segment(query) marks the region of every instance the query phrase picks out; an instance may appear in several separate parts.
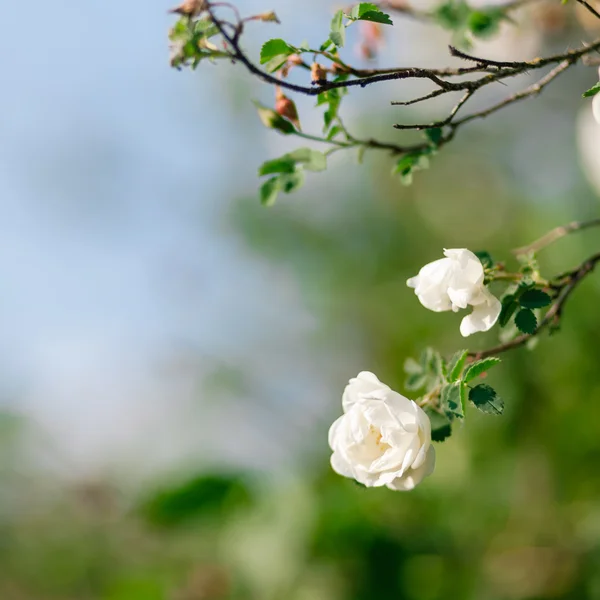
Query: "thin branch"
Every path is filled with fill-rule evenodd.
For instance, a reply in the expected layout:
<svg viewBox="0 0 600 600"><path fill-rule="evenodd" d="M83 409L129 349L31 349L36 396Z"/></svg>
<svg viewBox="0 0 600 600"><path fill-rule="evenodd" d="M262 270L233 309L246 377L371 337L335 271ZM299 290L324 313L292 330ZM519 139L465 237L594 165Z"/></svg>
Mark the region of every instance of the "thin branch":
<svg viewBox="0 0 600 600"><path fill-rule="evenodd" d="M579 4L585 7L589 12L595 16L600 19L600 12L599 12L594 8L585 0L576 0Z"/></svg>
<svg viewBox="0 0 600 600"><path fill-rule="evenodd" d="M587 276L594 271L595 266L600 262L600 253L596 253L590 257L578 267L566 275L564 284L562 286L554 303L536 329L532 334L523 334L510 341L482 351L469 353L470 356L477 360L495 355L523 346L531 339L537 336L550 326L555 327L559 324L566 304L572 293Z"/></svg>
<svg viewBox="0 0 600 600"><path fill-rule="evenodd" d="M518 256L526 255L531 253L535 254L539 251L571 233L594 227L600 227L600 218L596 218L588 221L576 221L566 225L557 227L533 242L525 246L516 249L512 252Z"/></svg>

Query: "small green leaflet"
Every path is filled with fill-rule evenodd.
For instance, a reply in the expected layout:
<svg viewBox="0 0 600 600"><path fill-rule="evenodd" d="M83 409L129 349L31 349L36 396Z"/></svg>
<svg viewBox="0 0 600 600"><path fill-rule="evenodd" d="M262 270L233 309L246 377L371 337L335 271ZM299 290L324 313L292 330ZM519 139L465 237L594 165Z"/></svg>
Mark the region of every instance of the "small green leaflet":
<svg viewBox="0 0 600 600"><path fill-rule="evenodd" d="M485 384L479 384L471 389L469 393L469 400L481 411L490 414L501 415L504 409L504 402L497 394L495 390L490 386Z"/></svg>
<svg viewBox="0 0 600 600"><path fill-rule="evenodd" d="M475 379L502 361L498 358L494 357L490 357L473 363L466 369L463 379L464 382L467 383Z"/></svg>
<svg viewBox="0 0 600 600"><path fill-rule="evenodd" d="M360 3L354 7L349 17L353 20L364 20L383 24L394 25L389 15L385 14L373 3Z"/></svg>
<svg viewBox="0 0 600 600"><path fill-rule="evenodd" d="M535 315L532 310L527 308L522 308L517 314L515 318L515 323L519 330L523 333L528 334L532 334L536 332L537 326L537 319Z"/></svg>
<svg viewBox="0 0 600 600"><path fill-rule="evenodd" d="M461 350L454 354L449 363L447 368L449 380L453 382L459 379L462 373L466 359L468 354L468 350Z"/></svg>
<svg viewBox="0 0 600 600"><path fill-rule="evenodd" d="M266 70L271 73L277 71L286 62L288 57L296 52L297 50L282 39L273 39L268 41L262 46L260 58L260 63L265 65Z"/></svg>
<svg viewBox="0 0 600 600"><path fill-rule="evenodd" d="M509 294L502 299L502 307L501 312L499 316L499 325L504 328L507 325L514 314L519 307L519 304L514 294Z"/></svg>
<svg viewBox="0 0 600 600"><path fill-rule="evenodd" d="M275 202L277 198L280 188L279 181L279 177L273 177L263 183L260 189L260 201L262 205L267 206L272 206Z"/></svg>
<svg viewBox="0 0 600 600"><path fill-rule="evenodd" d="M432 429L431 438L433 442L441 442L451 436L451 424L447 417L430 408L426 408L425 411L431 422L431 431Z"/></svg>
<svg viewBox="0 0 600 600"><path fill-rule="evenodd" d="M343 10L338 10L334 16L331 23L330 39L333 44L338 47L343 47L345 43L345 27L343 23L344 14Z"/></svg>
<svg viewBox="0 0 600 600"><path fill-rule="evenodd" d="M549 294L538 289L531 289L526 291L520 296L519 301L522 307L531 309L540 308L547 306L553 301Z"/></svg>
<svg viewBox="0 0 600 600"><path fill-rule="evenodd" d="M594 96L599 93L600 93L600 82L598 82L591 88L584 92L582 96L585 98Z"/></svg>
<svg viewBox="0 0 600 600"><path fill-rule="evenodd" d="M273 110L255 101L254 102L260 119L265 127L276 130L285 135L296 133L296 129L292 123Z"/></svg>
<svg viewBox="0 0 600 600"><path fill-rule="evenodd" d="M460 382L456 382L445 386L442 388L441 397L441 405L449 419L457 418L464 419L464 414L461 399L461 386L464 385Z"/></svg>
<svg viewBox="0 0 600 600"><path fill-rule="evenodd" d="M301 187L304 183L305 178L303 170L297 170L291 173L282 173L266 181L260 188L260 200L262 205L267 206L272 206L275 202L279 192L289 193Z"/></svg>

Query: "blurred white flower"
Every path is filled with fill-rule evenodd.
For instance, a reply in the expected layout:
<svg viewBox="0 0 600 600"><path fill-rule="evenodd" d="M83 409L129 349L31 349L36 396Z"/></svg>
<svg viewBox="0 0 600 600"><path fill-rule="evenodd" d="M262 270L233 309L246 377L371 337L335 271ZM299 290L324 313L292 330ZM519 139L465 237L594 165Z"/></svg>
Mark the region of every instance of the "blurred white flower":
<svg viewBox="0 0 600 600"><path fill-rule="evenodd" d="M596 94L592 99L591 108L589 102L584 103L580 112L577 125L577 139L582 167L585 174L590 183L600 196L600 94Z"/></svg>
<svg viewBox="0 0 600 600"><path fill-rule="evenodd" d="M332 468L340 475L354 479L368 487L386 486L393 490L411 490L434 470L436 452L431 444L431 426L429 418L417 404L394 391L380 381L372 372L362 372L355 378L351 379L344 391L342 401L344 414L334 422L329 431L329 444L333 452L331 459Z"/></svg>
<svg viewBox="0 0 600 600"><path fill-rule="evenodd" d="M430 263L421 268L418 275L408 280L407 285L413 289L424 307L436 312L464 309L469 305L473 307L472 313L463 318L460 328L461 334L466 337L476 332L489 330L496 322L501 310L501 304L484 285L484 271L482 263L477 256L467 249L450 249L444 251L445 258Z"/></svg>
<svg viewBox="0 0 600 600"><path fill-rule="evenodd" d="M592 105L592 109L594 117L597 123L600 124L600 92L593 97Z"/></svg>

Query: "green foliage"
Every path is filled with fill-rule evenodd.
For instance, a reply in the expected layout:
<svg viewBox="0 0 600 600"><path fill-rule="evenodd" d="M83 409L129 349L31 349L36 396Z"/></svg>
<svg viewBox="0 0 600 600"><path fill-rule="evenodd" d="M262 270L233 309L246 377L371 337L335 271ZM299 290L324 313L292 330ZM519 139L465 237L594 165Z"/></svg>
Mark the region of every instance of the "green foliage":
<svg viewBox="0 0 600 600"><path fill-rule="evenodd" d="M404 365L404 369L408 376L405 381L405 387L409 390L414 391L425 387L431 388L444 379L444 364L440 354L431 348L426 348L422 353L418 362L410 358L405 361Z"/></svg>
<svg viewBox="0 0 600 600"><path fill-rule="evenodd" d="M289 56L299 51L282 39L271 39L262 46L260 57L260 63L264 65L267 72L272 73L280 69L286 62Z"/></svg>
<svg viewBox="0 0 600 600"><path fill-rule="evenodd" d="M491 269L494 265L494 261L490 253L486 251L477 251L473 253L479 258L479 259L485 269Z"/></svg>
<svg viewBox="0 0 600 600"><path fill-rule="evenodd" d="M276 130L285 135L295 134L297 130L294 125L289 121L280 115L274 110L267 107L255 101L254 103L257 109L258 114L261 121L265 127Z"/></svg>
<svg viewBox="0 0 600 600"><path fill-rule="evenodd" d="M463 386L463 382L456 382L443 386L440 399L441 401L441 407L449 419L452 420L455 418L464 419L464 408L461 399L461 389Z"/></svg>
<svg viewBox="0 0 600 600"><path fill-rule="evenodd" d="M594 86L583 93L583 97L585 98L594 96L600 92L600 82L599 82L594 85Z"/></svg>
<svg viewBox="0 0 600 600"><path fill-rule="evenodd" d="M331 27L329 39L335 46L339 47L343 47L345 43L346 35L345 30L345 26L343 22L344 16L344 11L340 9L335 14L333 18L331 23Z"/></svg>
<svg viewBox="0 0 600 600"><path fill-rule="evenodd" d="M224 515L241 508L250 506L253 501L253 495L247 483L247 479L239 475L214 474L196 477L175 486L158 491L141 505L140 512L147 521L155 526L170 527L183 525L200 517L210 517L216 515Z"/></svg>
<svg viewBox="0 0 600 600"><path fill-rule="evenodd" d="M463 0L448 0L438 6L434 13L435 18L439 25L454 32L456 43L469 45L467 34L480 38L487 38L497 33L501 22L508 19L505 8L495 7L473 9Z"/></svg>
<svg viewBox="0 0 600 600"><path fill-rule="evenodd" d="M469 400L481 411L485 413L500 415L504 409L504 402L497 394L495 390L490 386L485 384L480 384L470 389L469 394Z"/></svg>
<svg viewBox="0 0 600 600"><path fill-rule="evenodd" d="M457 381L461 376L468 354L468 350L460 350L454 354L449 362L447 367L448 377L451 382Z"/></svg>
<svg viewBox="0 0 600 600"><path fill-rule="evenodd" d="M324 171L327 166L326 156L321 152L308 148L300 148L277 159L267 161L261 165L258 172L260 176L271 175L277 175L263 183L260 189L260 200L262 205L269 206L274 204L280 192L289 193L304 185L304 170L315 171Z"/></svg>
<svg viewBox="0 0 600 600"><path fill-rule="evenodd" d="M547 306L553 301L549 294L539 289L527 289L519 298L519 302L522 307L531 309L540 308Z"/></svg>
<svg viewBox="0 0 600 600"><path fill-rule="evenodd" d="M433 153L433 148L424 148L423 150L410 152L402 156L397 162L392 170L392 174L396 174L400 176L400 179L403 185L411 185L413 181L413 176L414 172L429 168L429 156Z"/></svg>
<svg viewBox="0 0 600 600"><path fill-rule="evenodd" d="M382 12L378 7L378 6L372 3L365 3L363 2L353 7L352 11L348 17L352 20L362 20L380 23L383 24L394 25L389 15Z"/></svg>
<svg viewBox="0 0 600 600"><path fill-rule="evenodd" d="M512 317L519 307L519 303L515 294L508 294L502 298L502 306L498 321L498 322L501 327L505 327L510 321Z"/></svg>
<svg viewBox="0 0 600 600"><path fill-rule="evenodd" d="M537 326L537 319L534 313L531 309L527 308L522 308L517 314L515 318L515 323L518 329L523 333L528 334L532 334L536 332Z"/></svg>
<svg viewBox="0 0 600 600"><path fill-rule="evenodd" d="M319 94L317 98L317 106L321 106L326 105L327 107L323 115L323 132L330 134L332 126L338 117L338 113L343 96L347 94L347 88L343 87L338 87ZM342 82L348 77L343 75L338 77L333 81L337 82ZM344 129L340 127L337 133L340 133Z"/></svg>
<svg viewBox="0 0 600 600"><path fill-rule="evenodd" d="M463 381L467 384L489 370L501 362L499 358L494 357L490 357L485 359L477 361L471 364L466 370L463 377Z"/></svg>
<svg viewBox="0 0 600 600"><path fill-rule="evenodd" d="M432 441L437 442L444 442L449 436L450 438L452 432L450 420L443 414L428 407L424 410L430 420L432 433L431 432Z"/></svg>
<svg viewBox="0 0 600 600"><path fill-rule="evenodd" d="M439 127L430 128L425 130L425 134L428 140L436 147L438 146L443 137L443 129Z"/></svg>
<svg viewBox="0 0 600 600"><path fill-rule="evenodd" d="M214 59L228 57L228 53L221 51L209 43L209 39L217 35L219 31L209 18L201 18L194 22L190 22L186 17L181 17L170 30L169 38L175 49L171 58L171 65L175 68L179 69L186 65L195 69L203 59Z"/></svg>

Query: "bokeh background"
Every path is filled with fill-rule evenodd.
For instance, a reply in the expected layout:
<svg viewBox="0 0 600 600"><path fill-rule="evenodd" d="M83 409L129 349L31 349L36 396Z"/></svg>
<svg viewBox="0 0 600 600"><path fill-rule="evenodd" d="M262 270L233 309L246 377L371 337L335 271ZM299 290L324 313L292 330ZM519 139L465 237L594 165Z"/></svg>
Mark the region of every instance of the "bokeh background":
<svg viewBox="0 0 600 600"><path fill-rule="evenodd" d="M273 103L273 89L252 80L239 66L203 64L196 73L168 68L169 3L124 2L1 3L3 78L0 100L0 240L0 598L8 600L380 600L600 598L600 469L599 278L588 277L569 303L560 335L509 354L490 377L508 405L502 418L468 412L466 425L439 447L436 472L411 494L363 488L330 472L326 430L340 412L340 395L347 380L365 368L402 392L404 360L431 344L448 355L466 344L458 334L459 315L425 312L404 283L421 265L439 257L443 247L468 247L510 261L510 251L560 224L599 215L600 131L580 93L597 82L595 68L575 68L539 96L470 126L407 188L390 175L390 157L368 152L361 167L354 156L334 155L327 173L310 175L306 187L267 210L257 203L258 164L301 144L262 129L250 99ZM525 59L593 39L600 30L585 14L551 1L524 12L520 28L507 24L499 38L475 46L488 56ZM423 91L420 85L395 82L352 92L341 112L356 134L398 140L391 123L443 115L444 101L408 111L388 103ZM257 24L245 42L252 53L270 36L318 44L327 35L332 3L247 0L237 4L249 14L275 8L283 25ZM450 33L397 17L375 65L446 65ZM548 275L573 267L598 248L599 234L591 230L563 240L542 254ZM311 99L297 99L304 128L318 131L320 116ZM481 108L515 89L513 82L482 93ZM346 51L347 61L363 64L355 32ZM494 343L495 331L467 340L472 349Z"/></svg>

